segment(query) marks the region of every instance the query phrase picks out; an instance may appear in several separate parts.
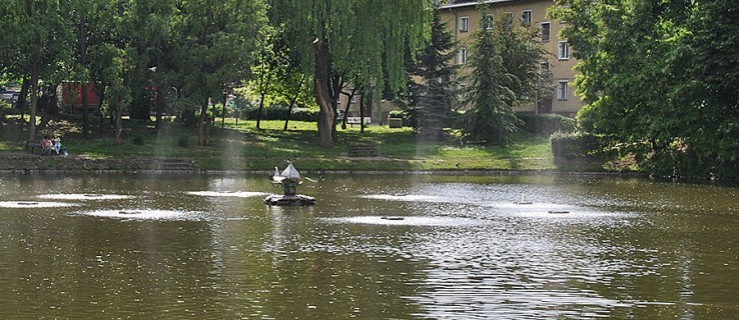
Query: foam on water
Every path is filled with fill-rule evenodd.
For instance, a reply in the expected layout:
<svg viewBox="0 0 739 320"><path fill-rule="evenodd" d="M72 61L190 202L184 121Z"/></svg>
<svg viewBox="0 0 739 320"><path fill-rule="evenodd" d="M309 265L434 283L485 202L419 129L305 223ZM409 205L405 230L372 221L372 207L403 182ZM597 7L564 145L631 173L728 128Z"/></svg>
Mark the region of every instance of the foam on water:
<svg viewBox="0 0 739 320"><path fill-rule="evenodd" d="M133 197L129 195L107 194L46 194L44 195L40 195L37 197L44 199L69 200L113 200L128 199Z"/></svg>
<svg viewBox="0 0 739 320"><path fill-rule="evenodd" d="M436 196L426 195L401 195L379 194L374 195L367 195L361 196L361 198L382 200L401 201L431 202L435 202L444 201L444 198Z"/></svg>
<svg viewBox="0 0 739 320"><path fill-rule="evenodd" d="M190 195L209 197L232 197L247 198L251 197L264 196L268 195L268 193L260 192L253 192L243 191L237 192L223 191L217 192L219 191L192 191L186 193Z"/></svg>
<svg viewBox="0 0 739 320"><path fill-rule="evenodd" d="M537 203L521 204L513 202L498 202L496 203L490 203L485 205L499 209L503 214L512 214L517 216L530 217L553 218L590 218L609 216L619 216L624 215L627 213L607 212L600 211L594 208L574 205L567 205L552 203Z"/></svg>
<svg viewBox="0 0 739 320"><path fill-rule="evenodd" d="M420 226L468 226L485 224L486 222L479 220L463 218L443 217L417 216L358 216L354 217L334 218L325 218L325 221L336 223L349 223L362 224L385 225Z"/></svg>
<svg viewBox="0 0 739 320"><path fill-rule="evenodd" d="M98 210L79 212L79 215L95 216L97 217L130 220L202 220L198 212L175 210L134 209L126 209L124 210Z"/></svg>
<svg viewBox="0 0 739 320"><path fill-rule="evenodd" d="M76 204L60 202L33 201L32 201L0 201L0 208L44 208L67 207L71 207L76 205Z"/></svg>

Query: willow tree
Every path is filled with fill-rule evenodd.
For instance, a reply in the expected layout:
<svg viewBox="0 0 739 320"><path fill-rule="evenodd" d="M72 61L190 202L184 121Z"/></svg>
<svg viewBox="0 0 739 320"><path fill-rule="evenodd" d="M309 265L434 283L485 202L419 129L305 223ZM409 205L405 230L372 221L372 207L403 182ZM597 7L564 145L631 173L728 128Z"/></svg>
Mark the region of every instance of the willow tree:
<svg viewBox="0 0 739 320"><path fill-rule="evenodd" d="M272 18L274 22L285 26L287 39L292 51L298 55L305 72L314 74L315 99L320 108L318 124L319 145L323 147L331 147L334 143L336 99L341 93L330 85L331 79L341 75L358 74L362 76L361 83L381 85L386 79L390 88L397 90L404 84L403 69L404 53L408 49L414 51L422 46L428 26L431 5L428 0L272 0Z"/></svg>

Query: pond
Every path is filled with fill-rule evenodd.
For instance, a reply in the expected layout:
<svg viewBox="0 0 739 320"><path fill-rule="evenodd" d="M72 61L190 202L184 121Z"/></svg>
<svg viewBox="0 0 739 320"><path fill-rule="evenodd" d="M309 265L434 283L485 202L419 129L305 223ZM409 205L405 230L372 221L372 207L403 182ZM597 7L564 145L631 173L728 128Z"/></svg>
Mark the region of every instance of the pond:
<svg viewBox="0 0 739 320"><path fill-rule="evenodd" d="M301 186L297 192L317 198L315 207L270 207L263 204L265 195L282 192L261 175L207 175L81 174L75 175L1 174L0 179L0 318L323 319L590 319L594 318L645 319L730 319L739 317L739 205L736 188L597 176L567 176L315 175Z"/></svg>

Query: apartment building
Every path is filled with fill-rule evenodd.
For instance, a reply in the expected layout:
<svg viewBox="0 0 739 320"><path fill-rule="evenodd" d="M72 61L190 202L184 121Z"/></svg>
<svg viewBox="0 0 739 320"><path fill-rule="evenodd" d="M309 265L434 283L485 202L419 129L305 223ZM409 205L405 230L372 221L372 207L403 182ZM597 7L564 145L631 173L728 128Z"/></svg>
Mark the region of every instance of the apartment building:
<svg viewBox="0 0 739 320"><path fill-rule="evenodd" d="M485 26L484 20L492 16L502 16L510 19L515 23L520 23L533 26L539 29L539 40L549 53L540 63L541 68L547 68L551 71L554 91L551 98L536 105L532 104L518 107L516 111L525 112L554 113L572 116L583 106L583 102L573 93L574 72L572 69L576 62L566 39L559 38L559 34L564 22L552 21L546 17L547 8L554 5L553 0L489 0L485 1L471 0L452 0L439 8L442 19L453 34L460 46L456 64L467 64L468 56L468 50L471 46L472 35ZM480 10L478 5L482 2L488 6L486 10Z"/></svg>

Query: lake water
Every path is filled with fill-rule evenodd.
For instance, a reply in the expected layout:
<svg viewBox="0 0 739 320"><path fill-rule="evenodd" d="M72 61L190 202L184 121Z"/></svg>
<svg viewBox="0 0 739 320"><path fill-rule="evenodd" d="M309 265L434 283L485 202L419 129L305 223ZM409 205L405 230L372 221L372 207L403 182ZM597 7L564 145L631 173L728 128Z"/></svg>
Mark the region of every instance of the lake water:
<svg viewBox="0 0 739 320"><path fill-rule="evenodd" d="M739 202L736 188L608 177L574 176L524 176L340 175L311 176L297 191L317 199L314 207L266 207L261 201L267 194L282 192L261 175L138 175L132 174L28 175L2 174L0 184L0 319L45 319L66 318L131 319L529 319L739 319Z"/></svg>

